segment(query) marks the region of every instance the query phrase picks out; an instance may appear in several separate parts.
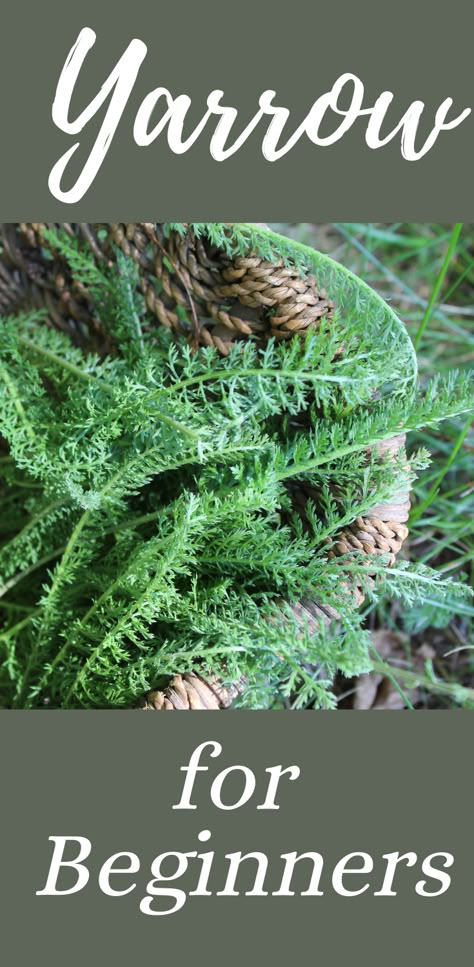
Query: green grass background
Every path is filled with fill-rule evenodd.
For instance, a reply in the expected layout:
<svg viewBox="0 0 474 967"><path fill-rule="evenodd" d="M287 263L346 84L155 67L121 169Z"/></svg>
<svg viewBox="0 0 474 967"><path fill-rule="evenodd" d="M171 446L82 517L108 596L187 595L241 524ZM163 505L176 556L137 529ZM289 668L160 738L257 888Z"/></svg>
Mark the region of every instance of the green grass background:
<svg viewBox="0 0 474 967"><path fill-rule="evenodd" d="M474 224L360 223L312 224L272 223L271 228L331 255L366 281L386 299L404 321L417 352L421 381L436 373L473 366L474 359ZM470 419L445 421L438 431L413 434L408 441L408 452L423 444L431 451L432 463L415 484L410 519L410 536L404 553L474 587L474 423ZM422 607L401 610L397 603L388 601L366 611L369 627L401 631L404 635L405 657L378 662L379 670L390 676L410 706L409 692L415 684L418 688L418 708L474 707L474 601L433 604L428 598ZM427 643L433 656L421 662L416 654Z"/></svg>

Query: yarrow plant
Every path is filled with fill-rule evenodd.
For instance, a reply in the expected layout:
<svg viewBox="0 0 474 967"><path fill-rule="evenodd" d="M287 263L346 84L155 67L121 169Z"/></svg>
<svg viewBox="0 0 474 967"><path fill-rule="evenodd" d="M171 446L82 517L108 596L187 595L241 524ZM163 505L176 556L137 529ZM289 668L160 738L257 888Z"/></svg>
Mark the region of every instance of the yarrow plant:
<svg viewBox="0 0 474 967"><path fill-rule="evenodd" d="M401 562L389 569L382 556L368 569L362 555L328 556L328 549L340 530L380 501L390 501L428 460L425 451L390 462L376 454L378 442L474 408L472 377L454 375L419 389L412 347L396 317L369 288L329 260L272 232L247 225L170 225L167 230L191 231L232 254L255 251L270 262L280 259L326 276L338 296L338 317L305 338L278 343L237 342L225 358L209 347L196 352L152 324L138 291L135 268L120 252L113 267L96 263L92 252L61 231L49 229L48 241L60 251L93 300L110 349L100 356L50 325L46 312L34 311L1 320L0 337L0 611L1 697L5 707L108 708L131 706L143 692L190 668L249 683L240 703L267 708L286 695L295 707L332 707L334 674L356 675L371 668L368 638L351 592L356 582L371 598L387 593L411 602L466 594L463 585L441 580L434 570ZM310 594L339 614L337 622L312 629L297 622L290 606ZM291 500L293 482L309 484L313 494L302 519Z"/></svg>

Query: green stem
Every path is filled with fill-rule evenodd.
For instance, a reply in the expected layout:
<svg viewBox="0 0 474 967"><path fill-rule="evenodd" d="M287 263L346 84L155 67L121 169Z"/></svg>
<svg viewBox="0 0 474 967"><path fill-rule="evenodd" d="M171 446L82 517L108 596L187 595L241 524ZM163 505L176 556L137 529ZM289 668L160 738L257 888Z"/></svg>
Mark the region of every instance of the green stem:
<svg viewBox="0 0 474 967"><path fill-rule="evenodd" d="M27 577L58 556L66 549L63 547L49 553L26 569L13 577L3 584L0 588L0 598L1 598L22 580Z"/></svg>
<svg viewBox="0 0 474 967"><path fill-rule="evenodd" d="M426 328L431 317L450 263L454 253L463 227L463 223L456 223L453 229L449 245L439 273L435 284L433 288L429 302L415 337L414 342L415 349L418 350Z"/></svg>
<svg viewBox="0 0 474 967"><path fill-rule="evenodd" d="M35 353L44 357L54 364L62 368L67 370L77 377L89 381L99 383L106 393L113 393L114 389L112 385L100 380L82 368L62 358L51 351L46 349L23 337L18 337L18 341L26 348Z"/></svg>
<svg viewBox="0 0 474 967"><path fill-rule="evenodd" d="M462 446L466 436L472 424L472 416L470 415L459 435L449 457L435 481L431 489L425 498L412 512L410 516L410 524L413 525L436 498L439 491L440 486L448 471L454 462Z"/></svg>
<svg viewBox="0 0 474 967"><path fill-rule="evenodd" d="M392 674L403 681L408 688L421 687L428 691L446 695L459 704L468 703L474 706L474 690L460 685L435 680L423 674L416 671L402 668L391 665L390 668ZM378 672L383 675L387 674L387 666L385 662L373 660L373 670Z"/></svg>
<svg viewBox="0 0 474 967"><path fill-rule="evenodd" d="M20 631L24 627L28 625L34 618L34 614L30 614L5 632L0 633L0 642L6 642L16 633Z"/></svg>
<svg viewBox="0 0 474 967"><path fill-rule="evenodd" d="M77 377L87 381L95 383L107 393L111 394L115 394L115 390L113 386L105 381L49 351L22 337L18 338L22 345L36 353L43 356L53 363L71 372ZM158 410L153 410L153 417L168 425L177 431L193 439L199 440L199 434L188 427L169 416Z"/></svg>
<svg viewBox="0 0 474 967"><path fill-rule="evenodd" d="M92 651L76 675L65 696L62 707L67 708L72 697L84 681L89 668L93 667L95 661L120 632L132 614L139 613L141 607L156 587L160 584L171 564L178 545L178 541L167 538L170 548L169 556L163 555L154 577L152 581L138 597L134 599L114 625ZM92 605L90 613L95 609L96 605Z"/></svg>
<svg viewBox="0 0 474 967"><path fill-rule="evenodd" d="M34 445L36 441L36 436L32 426L28 419L23 405L14 382L11 378L5 366L2 365L2 377L12 397L15 409L20 419L24 425L28 436Z"/></svg>
<svg viewBox="0 0 474 967"><path fill-rule="evenodd" d="M45 604L44 613L45 619L50 611L50 603L55 591L60 583L75 546L92 512L89 508L80 518L70 537L58 566L52 582L48 597ZM37 654L40 651L43 639L45 626L43 622L35 642L31 649L29 658L25 670L17 703L21 704L26 696L26 691L27 687Z"/></svg>
<svg viewBox="0 0 474 967"><path fill-rule="evenodd" d="M367 381L365 377L356 378L334 376L318 374L312 371L288 371L281 369L267 369L254 367L249 369L226 369L215 371L208 371L195 377L190 377L158 392L171 393L184 389L190 386L221 379L229 380L235 377L243 379L253 377L259 377L281 379L286 379L290 382L295 383L299 381L308 382L329 382L338 384L345 383L358 383ZM152 395L146 399L153 399Z"/></svg>
<svg viewBox="0 0 474 967"><path fill-rule="evenodd" d="M325 453L319 457L315 457L309 460L304 464L295 464L286 468L285 470L275 474L275 480L279 482L283 481L298 475L310 473L318 467L353 453L359 452L384 440L390 439L397 433L403 432L402 430L391 427L390 429L377 435L371 439L341 447Z"/></svg>
<svg viewBox="0 0 474 967"><path fill-rule="evenodd" d="M13 545L15 545L31 531L40 521L62 505L63 501L57 500L50 504L44 508L31 518L28 522L12 539L2 546L1 551L2 555Z"/></svg>
<svg viewBox="0 0 474 967"><path fill-rule="evenodd" d="M391 668L380 656L373 645L371 645L369 650L373 655L375 659L375 664L379 672L389 679L400 695L408 708L412 711L414 711L414 707L408 696L403 690L397 681L392 672Z"/></svg>

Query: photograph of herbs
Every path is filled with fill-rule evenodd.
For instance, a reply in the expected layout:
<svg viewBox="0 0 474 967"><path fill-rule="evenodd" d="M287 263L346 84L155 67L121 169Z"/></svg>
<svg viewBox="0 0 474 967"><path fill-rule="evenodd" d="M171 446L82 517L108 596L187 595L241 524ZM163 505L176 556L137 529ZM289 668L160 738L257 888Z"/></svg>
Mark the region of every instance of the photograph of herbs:
<svg viewBox="0 0 474 967"><path fill-rule="evenodd" d="M468 366L474 355L472 226L417 225L161 223L52 225L4 223L0 232L0 706L5 709L132 708L154 710L242 708L281 709L474 707L474 608L470 587L474 571L473 382Z"/></svg>

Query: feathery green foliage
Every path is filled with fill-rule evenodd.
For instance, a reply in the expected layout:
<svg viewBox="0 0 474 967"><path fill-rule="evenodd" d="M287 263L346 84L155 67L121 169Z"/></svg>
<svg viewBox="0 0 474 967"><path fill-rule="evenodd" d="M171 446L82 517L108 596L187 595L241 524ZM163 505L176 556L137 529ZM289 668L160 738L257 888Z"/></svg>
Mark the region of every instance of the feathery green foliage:
<svg viewBox="0 0 474 967"><path fill-rule="evenodd" d="M356 554L327 561L327 540L379 501L390 501L426 462L426 452L391 464L366 449L402 431L430 425L473 408L472 378L467 374L435 380L422 394L416 387L416 366L411 345L397 317L369 288L333 261L254 226L240 225L227 233L221 224L191 226L230 253L255 250L269 259L281 258L315 272L337 299L338 318L301 342L269 344L263 349L250 341L236 345L225 359L209 348L194 354L164 331L149 328L132 265L121 255L113 269L99 264L66 233L49 233L91 295L111 348L105 359L76 346L38 311L0 321L0 493L0 689L4 705L16 707L123 707L170 675L197 667L230 680L245 675L250 683L243 701L258 707L271 705L278 696L291 695L296 706L333 707L331 683L337 670L352 676L371 667L367 639L349 587L357 579L371 597L388 592L410 602L461 596L465 590L424 567L370 568ZM309 593L340 611L339 625L314 633L297 625L289 606ZM292 484L305 481L318 497L309 505L304 526L291 505Z"/></svg>

